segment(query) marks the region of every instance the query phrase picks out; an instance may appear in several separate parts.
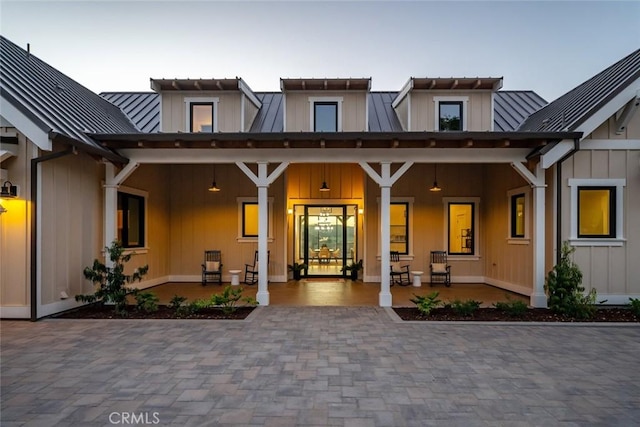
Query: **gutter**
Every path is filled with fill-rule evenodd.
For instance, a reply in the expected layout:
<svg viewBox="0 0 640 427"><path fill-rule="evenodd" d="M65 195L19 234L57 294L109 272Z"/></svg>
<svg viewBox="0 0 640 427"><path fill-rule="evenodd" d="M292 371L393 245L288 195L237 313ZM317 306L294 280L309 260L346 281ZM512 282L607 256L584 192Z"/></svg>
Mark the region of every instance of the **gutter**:
<svg viewBox="0 0 640 427"><path fill-rule="evenodd" d="M580 138L574 138L574 148L563 157L556 163L557 167L556 194L556 202L557 206L556 213L556 222L557 226L556 233L556 264L559 264L561 259L561 252L560 248L562 247L561 229L562 225L562 199L561 195L562 185L562 163L580 150Z"/></svg>
<svg viewBox="0 0 640 427"><path fill-rule="evenodd" d="M30 265L30 283L31 321L37 321L37 256L37 204L38 196L37 192L38 164L47 161L63 157L72 154L77 154L77 150L74 146L66 150L49 154L39 157L31 159L31 229L30 256L31 260Z"/></svg>

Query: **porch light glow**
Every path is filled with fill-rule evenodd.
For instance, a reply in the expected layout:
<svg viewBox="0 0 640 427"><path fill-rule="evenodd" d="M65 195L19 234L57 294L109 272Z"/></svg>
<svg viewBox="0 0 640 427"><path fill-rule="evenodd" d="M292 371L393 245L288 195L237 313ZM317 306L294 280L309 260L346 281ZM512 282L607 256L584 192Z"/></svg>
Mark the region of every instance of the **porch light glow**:
<svg viewBox="0 0 640 427"><path fill-rule="evenodd" d="M437 165L434 165L434 180L433 185L430 189L431 192L437 192L441 191L441 189L438 185L437 180Z"/></svg>
<svg viewBox="0 0 640 427"><path fill-rule="evenodd" d="M13 184L9 181L5 181L2 185L0 193L0 198L7 199L12 199L17 197L17 186L11 185Z"/></svg>
<svg viewBox="0 0 640 427"><path fill-rule="evenodd" d="M213 180L211 185L208 189L209 192L219 192L221 191L219 187L217 187L215 175L215 166L214 164L213 175Z"/></svg>

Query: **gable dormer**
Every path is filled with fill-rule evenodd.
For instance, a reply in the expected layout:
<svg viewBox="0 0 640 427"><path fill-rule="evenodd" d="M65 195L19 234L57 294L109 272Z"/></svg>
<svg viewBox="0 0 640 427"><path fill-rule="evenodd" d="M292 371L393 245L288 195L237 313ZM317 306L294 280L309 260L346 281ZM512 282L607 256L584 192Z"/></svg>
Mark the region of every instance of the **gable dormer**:
<svg viewBox="0 0 640 427"><path fill-rule="evenodd" d="M284 132L329 132L368 131L368 116L367 105L371 82L371 78L343 79L281 79L281 87L284 97Z"/></svg>
<svg viewBox="0 0 640 427"><path fill-rule="evenodd" d="M160 95L160 132L244 132L249 130L261 106L260 101L245 82L240 78L232 79L151 79L151 88Z"/></svg>
<svg viewBox="0 0 640 427"><path fill-rule="evenodd" d="M404 130L411 131L493 131L493 103L494 93L502 87L502 78L491 77L459 78L412 78L408 81L395 99L392 104Z"/></svg>

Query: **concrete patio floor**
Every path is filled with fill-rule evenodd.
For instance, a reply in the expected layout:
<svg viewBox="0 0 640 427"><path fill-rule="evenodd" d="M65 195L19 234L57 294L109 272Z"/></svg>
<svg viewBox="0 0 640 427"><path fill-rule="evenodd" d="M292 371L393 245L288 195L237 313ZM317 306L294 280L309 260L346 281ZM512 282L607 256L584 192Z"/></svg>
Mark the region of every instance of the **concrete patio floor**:
<svg viewBox="0 0 640 427"><path fill-rule="evenodd" d="M385 309L374 307L301 307L271 306L258 308L246 321L152 320L85 320L1 321L1 426L107 426L124 423L123 416L162 426L555 426L637 426L640 419L640 330L639 326L571 325L508 325L401 323Z"/></svg>

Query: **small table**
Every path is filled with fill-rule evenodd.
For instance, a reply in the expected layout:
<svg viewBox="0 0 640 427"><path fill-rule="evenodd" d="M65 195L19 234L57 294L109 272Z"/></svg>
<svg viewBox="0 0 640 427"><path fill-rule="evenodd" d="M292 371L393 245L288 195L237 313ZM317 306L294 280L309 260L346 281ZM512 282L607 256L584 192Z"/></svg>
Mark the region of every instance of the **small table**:
<svg viewBox="0 0 640 427"><path fill-rule="evenodd" d="M411 271L411 273L413 276L413 287L421 287L421 276L425 273L422 271Z"/></svg>
<svg viewBox="0 0 640 427"><path fill-rule="evenodd" d="M235 286L239 285L239 276L242 271L243 270L229 270L229 272L231 276L231 285Z"/></svg>

